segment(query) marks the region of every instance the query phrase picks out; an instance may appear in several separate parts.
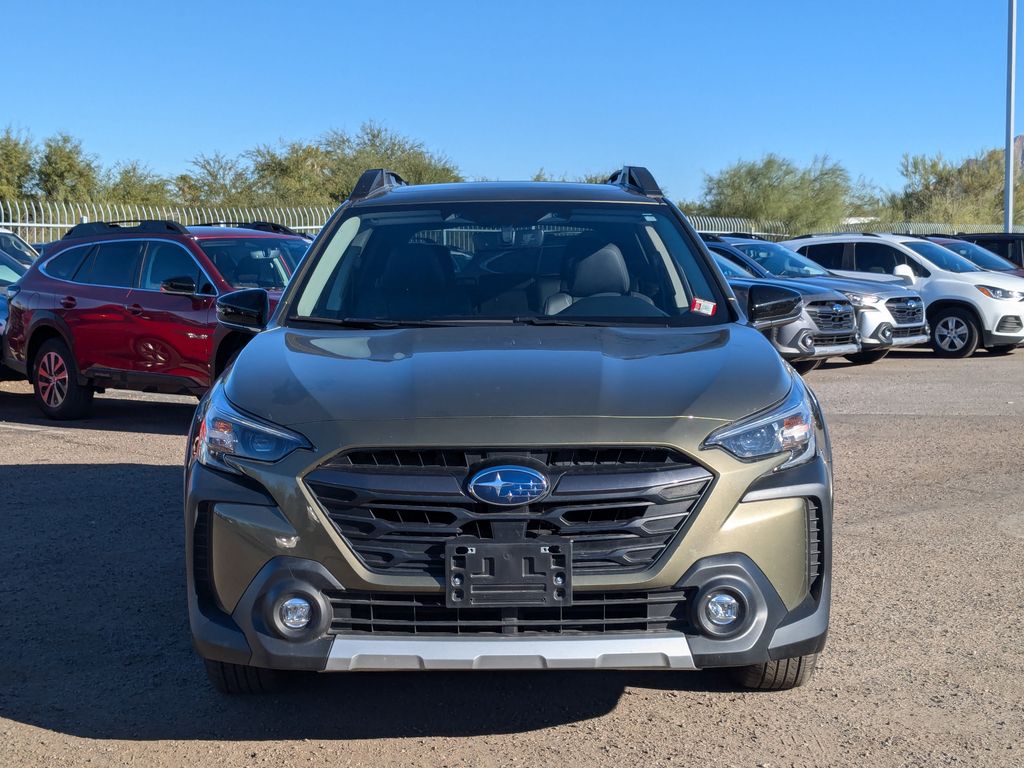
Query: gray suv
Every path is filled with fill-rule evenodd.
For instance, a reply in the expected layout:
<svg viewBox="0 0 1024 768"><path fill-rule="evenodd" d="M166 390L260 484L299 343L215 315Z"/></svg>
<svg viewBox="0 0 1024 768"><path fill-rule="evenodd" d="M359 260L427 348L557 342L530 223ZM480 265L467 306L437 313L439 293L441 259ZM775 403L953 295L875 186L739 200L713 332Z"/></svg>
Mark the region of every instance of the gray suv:
<svg viewBox="0 0 1024 768"><path fill-rule="evenodd" d="M829 437L816 398L757 329L793 320L801 297L779 286L752 286L741 305L690 225L643 168L627 167L604 184L474 183L410 186L388 171L368 171L316 239L271 316L267 292L255 288L220 296L217 311L223 325L259 331L201 401L191 428L184 478L188 612L195 645L215 686L226 692L266 691L288 671L563 669L729 669L739 685L760 689L791 688L808 680L826 640L830 602L832 479Z"/></svg>

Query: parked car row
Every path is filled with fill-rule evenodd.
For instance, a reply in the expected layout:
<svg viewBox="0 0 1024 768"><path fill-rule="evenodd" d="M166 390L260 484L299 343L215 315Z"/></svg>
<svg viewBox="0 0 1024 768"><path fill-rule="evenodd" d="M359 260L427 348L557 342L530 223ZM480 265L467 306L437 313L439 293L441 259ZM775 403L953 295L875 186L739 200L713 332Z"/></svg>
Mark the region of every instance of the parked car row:
<svg viewBox="0 0 1024 768"><path fill-rule="evenodd" d="M238 289L266 288L269 314L308 246L308 238L273 222L216 222L187 228L170 221L84 223L73 228L61 239L48 244L43 258L13 233L0 230L0 339L6 373L29 377L42 412L57 419L84 416L94 393L109 387L201 395L255 333L243 323L217 323L215 297ZM858 364L876 363L892 349L929 343L939 355L962 358L981 346L996 354L1010 353L1024 338L1024 268L965 238L995 246L1019 258L1014 235L917 236L849 233L808 235L777 244L745 233L701 234L704 241L740 302L747 303L752 286L783 288L800 295L799 311L761 327L780 355L805 375L833 356ZM500 247L486 266L482 285L502 289L520 279L519 268ZM453 245L447 254L454 274L470 267L472 255ZM500 290L495 296L481 295L482 305L499 306L506 297ZM566 287L552 276L550 292ZM526 303L519 310L542 309Z"/></svg>

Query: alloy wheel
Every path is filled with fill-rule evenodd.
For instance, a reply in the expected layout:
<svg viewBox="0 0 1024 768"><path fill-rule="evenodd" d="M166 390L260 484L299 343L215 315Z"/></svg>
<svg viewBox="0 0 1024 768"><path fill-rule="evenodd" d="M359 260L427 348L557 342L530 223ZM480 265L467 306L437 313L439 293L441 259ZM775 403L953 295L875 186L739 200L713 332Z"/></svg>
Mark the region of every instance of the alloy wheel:
<svg viewBox="0 0 1024 768"><path fill-rule="evenodd" d="M37 382L41 399L49 408L58 408L67 396L69 380L69 371L66 363L60 355L52 351L47 353L41 358L37 371Z"/></svg>
<svg viewBox="0 0 1024 768"><path fill-rule="evenodd" d="M936 327L935 334L938 345L943 349L950 352L955 352L964 348L968 341L970 331L967 325L960 317L950 316L942 319Z"/></svg>

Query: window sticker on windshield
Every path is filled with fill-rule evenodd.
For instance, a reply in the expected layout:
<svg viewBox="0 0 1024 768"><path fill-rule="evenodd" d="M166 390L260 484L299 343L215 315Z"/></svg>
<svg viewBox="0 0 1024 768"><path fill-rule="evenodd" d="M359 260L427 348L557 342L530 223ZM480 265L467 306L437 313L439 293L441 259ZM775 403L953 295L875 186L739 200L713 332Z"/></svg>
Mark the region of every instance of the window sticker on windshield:
<svg viewBox="0 0 1024 768"><path fill-rule="evenodd" d="M691 311L709 316L713 316L716 312L717 306L716 302L699 298L693 298L691 305Z"/></svg>

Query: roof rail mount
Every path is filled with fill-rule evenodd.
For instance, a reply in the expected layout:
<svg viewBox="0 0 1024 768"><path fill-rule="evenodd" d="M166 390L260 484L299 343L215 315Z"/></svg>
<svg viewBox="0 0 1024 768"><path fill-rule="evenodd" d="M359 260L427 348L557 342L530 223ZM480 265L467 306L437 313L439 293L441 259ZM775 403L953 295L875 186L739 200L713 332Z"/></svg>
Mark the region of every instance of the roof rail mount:
<svg viewBox="0 0 1024 768"><path fill-rule="evenodd" d="M122 233L179 234L189 234L188 230L178 222L171 220L144 220L124 220L101 222L86 222L75 225L65 234L63 238L73 238Z"/></svg>
<svg viewBox="0 0 1024 768"><path fill-rule="evenodd" d="M221 227L228 227L254 230L286 235L305 236L289 227L275 222L263 221L240 222L236 221L213 221L211 222L205 222L196 226Z"/></svg>
<svg viewBox="0 0 1024 768"><path fill-rule="evenodd" d="M383 168L366 170L362 173L350 194L348 199L352 200L362 198L400 186L408 186L407 182L395 172Z"/></svg>
<svg viewBox="0 0 1024 768"><path fill-rule="evenodd" d="M626 189L631 189L651 198L663 198L664 194L647 167L637 166L624 166L621 170L614 173L607 179L606 183L613 184Z"/></svg>

